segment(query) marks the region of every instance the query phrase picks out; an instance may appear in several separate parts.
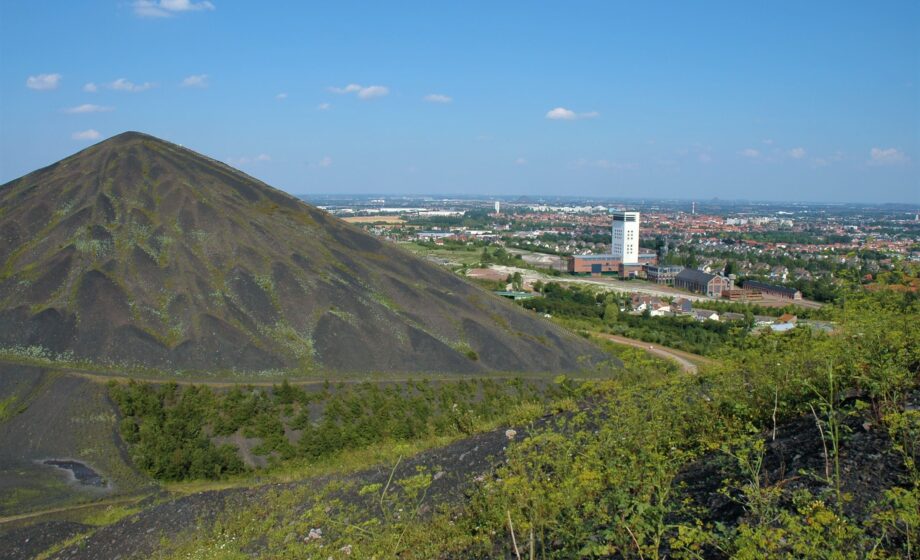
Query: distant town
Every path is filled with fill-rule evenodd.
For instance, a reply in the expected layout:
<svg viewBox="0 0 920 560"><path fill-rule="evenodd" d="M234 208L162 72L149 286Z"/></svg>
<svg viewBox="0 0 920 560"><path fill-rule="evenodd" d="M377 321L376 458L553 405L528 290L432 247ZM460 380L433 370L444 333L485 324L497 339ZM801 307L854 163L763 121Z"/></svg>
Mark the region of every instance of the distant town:
<svg viewBox="0 0 920 560"><path fill-rule="evenodd" d="M904 205L868 205L699 201L617 201L590 199L467 199L463 198L340 196L305 196L306 200L382 238L393 241L467 277L494 284L495 291L517 300L540 296L534 287L549 281L586 286L624 294L622 310L654 316L688 315L698 320L731 321L743 319L740 309L815 310L837 298L837 284L843 277L871 285L877 274L894 270L899 262L920 261L920 217L917 210ZM754 316L755 325L780 331L796 327L799 313L774 313Z"/></svg>

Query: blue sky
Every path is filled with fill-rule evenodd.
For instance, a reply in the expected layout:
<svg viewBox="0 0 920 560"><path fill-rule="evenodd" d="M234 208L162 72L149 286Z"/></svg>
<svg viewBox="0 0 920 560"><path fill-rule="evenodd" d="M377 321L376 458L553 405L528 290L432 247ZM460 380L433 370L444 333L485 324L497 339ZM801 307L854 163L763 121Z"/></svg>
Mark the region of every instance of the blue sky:
<svg viewBox="0 0 920 560"><path fill-rule="evenodd" d="M4 0L0 5L0 184L124 130L139 130L176 142L226 162L291 193L461 193L495 195L531 194L920 203L920 2L398 2L290 2L227 0L102 0L73 2Z"/></svg>

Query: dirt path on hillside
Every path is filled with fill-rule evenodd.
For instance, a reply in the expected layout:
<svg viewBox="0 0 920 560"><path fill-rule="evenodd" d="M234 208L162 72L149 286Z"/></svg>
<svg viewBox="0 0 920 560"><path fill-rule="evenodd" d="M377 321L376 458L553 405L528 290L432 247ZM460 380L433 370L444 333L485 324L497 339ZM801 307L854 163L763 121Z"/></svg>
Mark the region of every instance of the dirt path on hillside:
<svg viewBox="0 0 920 560"><path fill-rule="evenodd" d="M685 372L694 374L698 372L699 365L704 365L714 363L711 359L699 355L646 342L632 339L621 336L602 333L595 333L600 337L612 341L616 343L638 348L656 356L671 360L679 364Z"/></svg>
<svg viewBox="0 0 920 560"><path fill-rule="evenodd" d="M212 379L193 377L155 377L122 373L109 373L61 365L34 363L23 363L0 358L0 365L33 367L77 377L104 384L113 381L147 383L156 384L175 383L179 385L201 385L218 388L231 388L237 386L270 387L279 385L286 380L290 385L308 389L321 390L327 383L333 387L339 384L358 384L366 382L380 384L398 384L425 379L432 383L451 382L466 380L488 379L493 380L509 380L518 379L539 380L552 379L554 374L546 372L522 373L507 374L503 373L449 374L432 373L424 375L378 374L350 376L346 374L339 376L305 378L301 377L280 377L267 379L241 378Z"/></svg>

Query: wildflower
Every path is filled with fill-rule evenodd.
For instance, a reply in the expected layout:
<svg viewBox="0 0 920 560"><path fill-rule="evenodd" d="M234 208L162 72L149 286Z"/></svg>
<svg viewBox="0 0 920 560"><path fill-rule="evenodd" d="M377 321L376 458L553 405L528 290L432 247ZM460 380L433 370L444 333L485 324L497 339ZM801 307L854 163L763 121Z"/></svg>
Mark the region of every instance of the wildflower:
<svg viewBox="0 0 920 560"><path fill-rule="evenodd" d="M352 550L352 546L349 544L347 544L340 549L340 552L347 556L351 555Z"/></svg>
<svg viewBox="0 0 920 560"><path fill-rule="evenodd" d="M505 433L507 439L512 440L514 439L517 434L516 430L512 429L508 429Z"/></svg>
<svg viewBox="0 0 920 560"><path fill-rule="evenodd" d="M322 528L311 528L307 536L304 540L307 542L315 540L318 540L322 538Z"/></svg>

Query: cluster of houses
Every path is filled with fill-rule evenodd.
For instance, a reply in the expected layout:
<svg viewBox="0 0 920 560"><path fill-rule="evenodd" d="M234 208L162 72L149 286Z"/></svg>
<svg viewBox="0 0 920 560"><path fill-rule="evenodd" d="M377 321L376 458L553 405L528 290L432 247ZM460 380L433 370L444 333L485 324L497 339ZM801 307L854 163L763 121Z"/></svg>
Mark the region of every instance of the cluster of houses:
<svg viewBox="0 0 920 560"><path fill-rule="evenodd" d="M741 321L745 318L743 314L728 312L720 313L716 311L707 309L694 309L691 301L686 298L662 298L650 295L635 293L630 297L630 309L633 314L643 314L647 312L651 317L684 316L689 316L700 322L707 321L728 322ZM785 314L779 317L761 316L754 316L755 326L767 328L779 332L790 330L797 325L797 316L790 314Z"/></svg>
<svg viewBox="0 0 920 560"><path fill-rule="evenodd" d="M662 298L644 294L635 293L631 295L630 306L632 313L641 314L648 312L650 316L656 317L681 315L692 316L699 321L712 320L717 321L721 320L719 313L711 310L703 309L693 309L691 300L684 298ZM728 313L727 315L738 315L737 319L743 319L743 315ZM731 317L723 320L733 320Z"/></svg>

